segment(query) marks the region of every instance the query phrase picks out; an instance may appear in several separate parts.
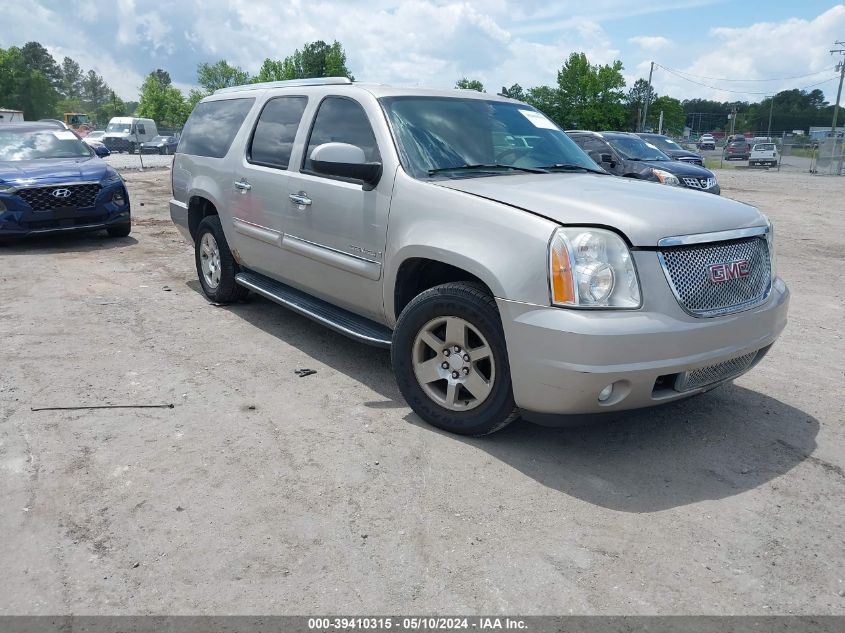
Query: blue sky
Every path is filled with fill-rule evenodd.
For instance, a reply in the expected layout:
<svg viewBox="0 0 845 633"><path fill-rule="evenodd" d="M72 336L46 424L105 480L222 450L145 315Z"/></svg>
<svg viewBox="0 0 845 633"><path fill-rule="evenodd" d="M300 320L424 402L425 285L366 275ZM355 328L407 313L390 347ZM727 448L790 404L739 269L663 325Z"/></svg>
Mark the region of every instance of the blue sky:
<svg viewBox="0 0 845 633"><path fill-rule="evenodd" d="M125 100L135 99L144 75L158 67L168 70L178 86L187 89L194 84L197 63L225 58L254 73L265 57L283 58L305 42L318 39L342 41L348 53L350 66L358 80L449 88L461 76L480 78L490 91L518 82L525 87L554 83L557 70L571 51L584 51L594 64L623 60L627 83L647 75L650 60L660 63L653 81L658 93L681 97L760 100L759 93L818 84L831 101L835 98L834 59L828 52L836 39L845 39L845 4L812 0L587 0L482 0L179 0L28 0L5 5L0 26L0 46L18 45L37 39L58 58L67 55L100 72ZM759 81L722 81L727 78ZM800 75L807 77L769 81Z"/></svg>

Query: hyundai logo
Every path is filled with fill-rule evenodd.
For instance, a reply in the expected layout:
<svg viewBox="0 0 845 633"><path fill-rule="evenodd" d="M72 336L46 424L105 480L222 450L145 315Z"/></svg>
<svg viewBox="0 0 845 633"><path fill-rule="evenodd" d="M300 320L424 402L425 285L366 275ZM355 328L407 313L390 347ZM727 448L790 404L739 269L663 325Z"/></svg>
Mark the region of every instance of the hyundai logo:
<svg viewBox="0 0 845 633"><path fill-rule="evenodd" d="M56 198L63 199L69 198L72 194L71 190L66 188L60 188L52 191L52 196Z"/></svg>
<svg viewBox="0 0 845 633"><path fill-rule="evenodd" d="M709 277L711 282L716 283L721 283L729 281L733 279L742 279L747 278L750 274L748 260L736 260L731 262L712 264L708 266Z"/></svg>

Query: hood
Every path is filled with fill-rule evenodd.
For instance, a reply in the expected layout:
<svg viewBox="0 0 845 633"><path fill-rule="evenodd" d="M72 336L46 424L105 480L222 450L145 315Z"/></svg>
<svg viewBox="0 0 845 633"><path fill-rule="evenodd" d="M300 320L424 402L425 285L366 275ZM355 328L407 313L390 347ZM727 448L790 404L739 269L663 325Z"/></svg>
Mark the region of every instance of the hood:
<svg viewBox="0 0 845 633"><path fill-rule="evenodd" d="M697 153L686 150L662 150L667 154L673 159L690 158L701 159L702 157Z"/></svg>
<svg viewBox="0 0 845 633"><path fill-rule="evenodd" d="M719 196L705 196L697 191L634 179L596 174L556 173L552 174L521 174L457 179L438 181L434 184L499 202L535 213L562 224L577 225L604 225L621 231L635 246L654 247L661 238L766 225L766 220L755 207Z"/></svg>
<svg viewBox="0 0 845 633"><path fill-rule="evenodd" d="M61 182L84 181L100 181L113 169L97 157L76 159L43 159L27 161L6 161L0 162L0 182L7 184L28 184L37 184L33 181L49 184Z"/></svg>
<svg viewBox="0 0 845 633"><path fill-rule="evenodd" d="M700 178L705 178L714 177L714 174L706 168L685 162L676 160L667 161L636 161L641 164L666 171L675 175Z"/></svg>

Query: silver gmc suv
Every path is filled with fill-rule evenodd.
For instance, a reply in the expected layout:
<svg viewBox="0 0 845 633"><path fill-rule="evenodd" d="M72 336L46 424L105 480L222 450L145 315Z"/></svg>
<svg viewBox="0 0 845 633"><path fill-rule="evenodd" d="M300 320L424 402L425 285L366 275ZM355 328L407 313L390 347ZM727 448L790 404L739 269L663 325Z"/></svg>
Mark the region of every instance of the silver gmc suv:
<svg viewBox="0 0 845 633"><path fill-rule="evenodd" d="M389 348L400 392L421 418L448 431L471 435L489 434L520 416L551 424L571 414L619 411L673 401L707 391L747 371L762 359L786 324L789 292L774 270L772 224L754 207L713 195L608 175L543 114L522 102L470 91L437 91L352 83L341 77L243 86L219 90L196 106L185 127L173 165L171 217L194 246L197 272L205 295L216 303L234 302L253 291L362 342Z"/></svg>

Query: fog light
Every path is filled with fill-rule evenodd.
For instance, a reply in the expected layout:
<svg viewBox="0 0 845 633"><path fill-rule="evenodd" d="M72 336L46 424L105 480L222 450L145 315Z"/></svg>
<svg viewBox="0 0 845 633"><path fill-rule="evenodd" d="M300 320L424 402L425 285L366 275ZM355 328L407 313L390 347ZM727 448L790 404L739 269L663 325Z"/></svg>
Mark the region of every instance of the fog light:
<svg viewBox="0 0 845 633"><path fill-rule="evenodd" d="M122 190L118 190L113 193L112 197L112 201L116 203L117 204L123 204L125 199L124 195Z"/></svg>
<svg viewBox="0 0 845 633"><path fill-rule="evenodd" d="M611 383L601 390L598 396L598 401L603 402L607 401L612 395L614 385Z"/></svg>

